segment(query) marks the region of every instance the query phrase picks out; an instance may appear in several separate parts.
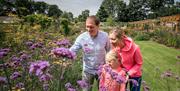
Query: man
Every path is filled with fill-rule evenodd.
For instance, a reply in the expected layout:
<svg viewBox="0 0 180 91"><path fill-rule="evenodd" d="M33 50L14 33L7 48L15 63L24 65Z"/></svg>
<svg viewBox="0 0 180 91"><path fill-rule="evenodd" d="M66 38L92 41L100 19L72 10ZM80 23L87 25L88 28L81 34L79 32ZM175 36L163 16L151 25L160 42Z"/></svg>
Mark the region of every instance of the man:
<svg viewBox="0 0 180 91"><path fill-rule="evenodd" d="M83 49L83 66L82 79L86 81L90 86L88 88L84 88L83 91L92 91L92 86L95 78L98 82L98 77L97 72L99 65L103 65L105 62L105 56L106 52L110 50L110 43L108 38L108 34L105 32L99 30L100 21L99 20L96 16L89 16L86 20L86 27L87 31L79 35L76 40L72 47L70 49L71 51L76 52L80 49Z"/></svg>

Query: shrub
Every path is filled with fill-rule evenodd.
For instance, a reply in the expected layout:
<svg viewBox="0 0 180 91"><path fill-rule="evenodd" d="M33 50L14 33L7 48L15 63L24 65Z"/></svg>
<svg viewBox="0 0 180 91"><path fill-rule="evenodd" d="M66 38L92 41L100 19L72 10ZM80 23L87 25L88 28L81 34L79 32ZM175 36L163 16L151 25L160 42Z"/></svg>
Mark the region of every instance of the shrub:
<svg viewBox="0 0 180 91"><path fill-rule="evenodd" d="M140 32L136 35L138 36L135 36L135 40L141 41L145 40L149 40L150 38L150 37L147 33L141 32Z"/></svg>
<svg viewBox="0 0 180 91"><path fill-rule="evenodd" d="M66 18L62 18L61 23L63 30L65 36L69 35L70 31L70 29L68 25L69 25L69 23L67 19Z"/></svg>
<svg viewBox="0 0 180 91"><path fill-rule="evenodd" d="M36 14L31 14L33 15L28 15L24 17L24 21L30 23L31 27L32 26L35 24L40 24L42 28L43 29L44 29L48 28L51 24L53 20L53 19L45 15L39 14L34 15Z"/></svg>

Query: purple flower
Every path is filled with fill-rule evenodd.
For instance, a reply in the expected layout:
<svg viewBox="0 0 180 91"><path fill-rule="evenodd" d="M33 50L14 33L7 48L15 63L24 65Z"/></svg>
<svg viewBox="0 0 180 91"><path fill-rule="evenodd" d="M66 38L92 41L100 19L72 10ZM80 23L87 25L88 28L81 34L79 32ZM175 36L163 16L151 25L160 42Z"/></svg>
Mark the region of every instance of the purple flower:
<svg viewBox="0 0 180 91"><path fill-rule="evenodd" d="M106 87L102 86L100 86L99 91L108 91Z"/></svg>
<svg viewBox="0 0 180 91"><path fill-rule="evenodd" d="M69 82L65 84L65 89L66 87L67 91L76 91L76 89L74 89L72 85L71 86L71 82L70 84Z"/></svg>
<svg viewBox="0 0 180 91"><path fill-rule="evenodd" d="M14 80L22 76L21 75L19 72L14 72L10 77L10 79Z"/></svg>
<svg viewBox="0 0 180 91"><path fill-rule="evenodd" d="M146 91L150 91L150 87L146 84L146 81L142 81L143 90Z"/></svg>
<svg viewBox="0 0 180 91"><path fill-rule="evenodd" d="M24 52L20 57L22 60L26 60L30 58L31 57L26 54Z"/></svg>
<svg viewBox="0 0 180 91"><path fill-rule="evenodd" d="M3 48L5 49L0 49L0 58L3 58L4 56L8 56L7 55L10 50L9 48Z"/></svg>
<svg viewBox="0 0 180 91"><path fill-rule="evenodd" d="M38 63L39 66L41 70L46 70L50 65L48 61L40 60Z"/></svg>
<svg viewBox="0 0 180 91"><path fill-rule="evenodd" d="M75 59L75 53L70 51L69 49L65 48L61 47L63 48L56 48L52 50L52 53L57 57L61 57L71 59Z"/></svg>
<svg viewBox="0 0 180 91"><path fill-rule="evenodd" d="M0 49L0 52L9 52L11 50L8 48L3 48L5 49Z"/></svg>
<svg viewBox="0 0 180 91"><path fill-rule="evenodd" d="M177 74L175 77L178 82L180 79L180 78Z"/></svg>
<svg viewBox="0 0 180 91"><path fill-rule="evenodd" d="M131 81L134 86L138 86L139 85L137 81L133 79L130 79L128 80L130 83Z"/></svg>
<svg viewBox="0 0 180 91"><path fill-rule="evenodd" d="M69 82L65 84L65 88L72 88L71 82L70 84Z"/></svg>
<svg viewBox="0 0 180 91"><path fill-rule="evenodd" d="M161 76L162 78L171 77L173 76L173 74L170 69L161 74Z"/></svg>
<svg viewBox="0 0 180 91"><path fill-rule="evenodd" d="M34 43L31 47L30 45L30 49L35 50L33 49L39 48L43 48L43 43L39 42L40 43Z"/></svg>
<svg viewBox="0 0 180 91"><path fill-rule="evenodd" d="M150 87L146 85L144 87L143 85L143 90L146 91L150 91Z"/></svg>
<svg viewBox="0 0 180 91"><path fill-rule="evenodd" d="M97 76L98 74L99 78L102 72L103 66L103 65L102 65L98 66Z"/></svg>
<svg viewBox="0 0 180 91"><path fill-rule="evenodd" d="M11 59L11 61L15 61L20 62L21 60L22 59L15 56L12 56Z"/></svg>
<svg viewBox="0 0 180 91"><path fill-rule="evenodd" d="M44 91L48 91L49 87L49 84L45 83L44 85L43 83L43 89Z"/></svg>
<svg viewBox="0 0 180 91"><path fill-rule="evenodd" d="M68 88L67 91L76 91L76 89L72 88Z"/></svg>
<svg viewBox="0 0 180 91"><path fill-rule="evenodd" d="M44 75L40 76L40 80L41 82L45 82L50 81L50 79L53 77L51 75L47 73L48 74L42 74Z"/></svg>
<svg viewBox="0 0 180 91"><path fill-rule="evenodd" d="M126 79L120 75L118 73L118 75L116 79L116 80L119 84L124 83L125 83L125 81Z"/></svg>
<svg viewBox="0 0 180 91"><path fill-rule="evenodd" d="M7 56L7 52L0 52L0 58L4 58L2 57Z"/></svg>
<svg viewBox="0 0 180 91"><path fill-rule="evenodd" d="M84 80L78 80L77 82L80 87L82 88L86 88L90 85Z"/></svg>
<svg viewBox="0 0 180 91"><path fill-rule="evenodd" d="M39 60L35 62L33 62L30 64L29 73L32 73L30 74L35 73L37 77L38 76L39 76L43 74L43 72L47 70L47 69L50 65L48 61Z"/></svg>
<svg viewBox="0 0 180 91"><path fill-rule="evenodd" d="M65 39L63 39L63 40L55 42L58 46L70 46L70 44L69 40Z"/></svg>
<svg viewBox="0 0 180 91"><path fill-rule="evenodd" d="M0 84L6 84L7 83L7 79L5 77L1 77L0 75Z"/></svg>
<svg viewBox="0 0 180 91"><path fill-rule="evenodd" d="M26 45L30 47L31 46L33 45L33 42L29 41L25 43Z"/></svg>
<svg viewBox="0 0 180 91"><path fill-rule="evenodd" d="M24 88L24 83L23 83L19 82L21 83L16 84L16 88L20 89L23 88Z"/></svg>

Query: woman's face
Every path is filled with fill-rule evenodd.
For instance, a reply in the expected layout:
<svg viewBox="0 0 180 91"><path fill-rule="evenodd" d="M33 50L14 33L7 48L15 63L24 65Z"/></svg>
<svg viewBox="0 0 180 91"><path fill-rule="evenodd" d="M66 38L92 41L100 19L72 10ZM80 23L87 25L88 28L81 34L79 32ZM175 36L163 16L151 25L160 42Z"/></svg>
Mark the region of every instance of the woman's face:
<svg viewBox="0 0 180 91"><path fill-rule="evenodd" d="M117 39L114 33L110 33L112 34L109 34L109 39L112 46L116 46L118 42L118 37Z"/></svg>

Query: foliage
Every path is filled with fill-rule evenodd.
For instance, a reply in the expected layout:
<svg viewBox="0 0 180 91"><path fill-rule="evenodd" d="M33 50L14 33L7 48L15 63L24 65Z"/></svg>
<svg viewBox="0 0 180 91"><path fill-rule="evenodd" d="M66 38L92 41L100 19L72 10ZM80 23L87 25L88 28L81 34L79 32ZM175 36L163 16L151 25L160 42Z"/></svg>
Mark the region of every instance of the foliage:
<svg viewBox="0 0 180 91"><path fill-rule="evenodd" d="M102 22L106 22L107 17L108 19L108 14L104 7L102 6L101 6L98 11L96 15L100 20Z"/></svg>
<svg viewBox="0 0 180 91"><path fill-rule="evenodd" d="M20 17L21 17L33 14L44 14L49 16L58 17L62 14L62 11L56 6L58 5L50 5L42 1L26 0L1 0L0 3L0 16L5 15L7 16L9 12L10 13L16 14Z"/></svg>
<svg viewBox="0 0 180 91"><path fill-rule="evenodd" d="M179 48L180 48L180 37L179 36L180 34L178 33L171 32L169 31L157 30L153 32L154 36L153 36L155 41L157 41L159 43L165 44L165 45L174 47Z"/></svg>
<svg viewBox="0 0 180 91"><path fill-rule="evenodd" d="M70 12L63 12L63 15L62 13L61 18L65 18L69 21L73 21L73 14Z"/></svg>
<svg viewBox="0 0 180 91"><path fill-rule="evenodd" d="M99 10L98 11L97 15L100 17L99 14L100 13L100 15L104 15L100 12L105 11L105 16L107 11L107 15L110 16L117 21L125 22L136 21L147 19L151 19L163 16L167 16L177 14L179 14L180 11L178 2L177 0L177 4L174 4L174 0L129 0L129 4L124 3L123 1L115 0L104 0L101 5ZM104 17L103 20L107 19L107 17Z"/></svg>
<svg viewBox="0 0 180 91"><path fill-rule="evenodd" d="M86 9L87 10L82 11L81 15L78 16L78 20L81 22L84 22L89 15L90 11Z"/></svg>
<svg viewBox="0 0 180 91"><path fill-rule="evenodd" d="M114 20L117 14L118 10L119 5L118 7L119 1L120 0L104 0L101 5L100 7L104 7L105 11L107 11L108 15L112 17Z"/></svg>
<svg viewBox="0 0 180 91"><path fill-rule="evenodd" d="M63 12L59 9L57 5L49 5L48 12L48 16L52 17L50 16L57 17L61 16Z"/></svg>
<svg viewBox="0 0 180 91"><path fill-rule="evenodd" d="M138 33L135 37L134 39L138 41L142 41L145 40L143 41L147 40L146 41L150 39L150 36L145 32L138 32Z"/></svg>
<svg viewBox="0 0 180 91"><path fill-rule="evenodd" d="M30 15L24 17L25 22L28 22L32 25L36 24L40 24L42 29L48 28L48 26L50 26L53 21L53 19L49 17L45 16L47 15L37 14L34 14Z"/></svg>
<svg viewBox="0 0 180 91"><path fill-rule="evenodd" d="M65 18L62 18L61 21L61 23L63 30L65 36L69 35L70 31L70 29L68 25L69 25L69 21Z"/></svg>
<svg viewBox="0 0 180 91"><path fill-rule="evenodd" d="M115 22L112 17L113 16L109 16L107 19L107 24L110 26L115 26Z"/></svg>
<svg viewBox="0 0 180 91"><path fill-rule="evenodd" d="M60 45L66 45L67 47L67 43L72 44L63 40L62 34L54 30L40 31L36 31L32 30L32 27L27 24L25 24L23 29L17 28L14 27L16 26L10 26L4 25L0 28L7 32L11 32L12 33L7 33L7 35L2 43L3 45L0 46L0 60L1 58L0 65L0 80L1 82L0 89L4 91L9 90L18 90L39 91L65 91L65 86L64 88L65 83L70 82L74 85L78 85L75 82L81 78L81 73L80 75L78 71L82 70L81 63L82 62L78 62L74 64L73 65L71 61L68 61L64 62L62 58L56 58L51 54L51 50L56 47ZM1 50L3 48L10 48L10 51L6 53ZM6 70L7 71L3 70L4 64L8 64ZM30 74L28 71L30 66L31 69ZM60 41L61 43L57 42L59 39L64 41ZM8 78L9 80L7 84L7 77L10 77ZM47 60L47 67L46 64L45 66L46 62L45 60ZM11 30L11 29L15 29L16 31ZM41 69L36 69L36 67L40 68ZM8 73L7 74L6 76L4 72ZM6 83L3 83L2 85L2 81ZM43 61L38 61L38 60L42 60ZM67 69L64 68L67 66ZM20 25L15 25L18 26ZM74 36L69 36L72 37ZM16 60L18 61L13 61Z"/></svg>

